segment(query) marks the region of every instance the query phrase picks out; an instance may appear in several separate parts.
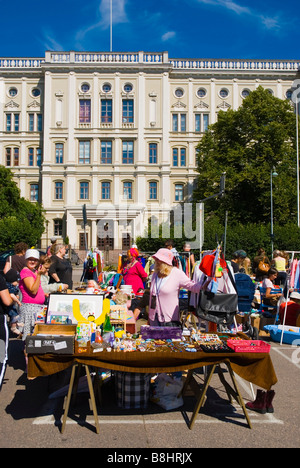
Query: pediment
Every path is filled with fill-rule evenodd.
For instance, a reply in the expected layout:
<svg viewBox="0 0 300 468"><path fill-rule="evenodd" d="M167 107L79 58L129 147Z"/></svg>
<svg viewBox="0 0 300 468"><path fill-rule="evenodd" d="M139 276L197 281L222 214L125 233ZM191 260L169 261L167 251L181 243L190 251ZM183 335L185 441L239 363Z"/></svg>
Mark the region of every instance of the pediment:
<svg viewBox="0 0 300 468"><path fill-rule="evenodd" d="M226 102L224 101L218 105L217 108L221 109L226 110L230 109L232 107Z"/></svg>
<svg viewBox="0 0 300 468"><path fill-rule="evenodd" d="M21 106L12 100L8 102L5 106L6 108L10 107L13 108L18 108Z"/></svg>
<svg viewBox="0 0 300 468"><path fill-rule="evenodd" d="M188 107L185 104L180 101L177 101L176 103L172 105L172 108L177 109L182 109Z"/></svg>
<svg viewBox="0 0 300 468"><path fill-rule="evenodd" d="M196 105L193 107L196 109L205 109L209 108L209 105L203 101L201 101Z"/></svg>
<svg viewBox="0 0 300 468"><path fill-rule="evenodd" d="M29 105L28 103L28 108L33 108L31 107L35 108L39 108L40 107L40 103L36 100L32 101Z"/></svg>

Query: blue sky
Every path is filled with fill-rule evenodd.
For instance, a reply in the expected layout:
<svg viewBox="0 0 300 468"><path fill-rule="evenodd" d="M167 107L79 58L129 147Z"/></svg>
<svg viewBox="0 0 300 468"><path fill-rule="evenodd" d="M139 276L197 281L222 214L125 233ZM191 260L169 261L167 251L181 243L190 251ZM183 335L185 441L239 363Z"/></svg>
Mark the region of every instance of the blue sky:
<svg viewBox="0 0 300 468"><path fill-rule="evenodd" d="M112 45L115 52L143 50L147 52L159 52L167 49L170 58L207 58L300 59L300 14L299 3L291 0L138 0L113 0L113 38ZM1 23L0 34L0 57L44 57L45 50L68 51L110 51L110 0L53 0L46 2L39 0L15 0L12 4L6 0L0 0Z"/></svg>

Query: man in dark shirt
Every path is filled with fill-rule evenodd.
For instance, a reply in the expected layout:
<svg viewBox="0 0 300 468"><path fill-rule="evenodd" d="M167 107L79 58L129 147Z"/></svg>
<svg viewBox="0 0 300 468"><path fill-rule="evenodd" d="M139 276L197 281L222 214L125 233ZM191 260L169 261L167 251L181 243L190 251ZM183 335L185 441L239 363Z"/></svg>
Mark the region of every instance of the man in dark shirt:
<svg viewBox="0 0 300 468"><path fill-rule="evenodd" d="M231 265L233 269L234 273L238 273L240 270L241 265L243 261L247 256L246 252L242 250L239 250L235 252L234 253L231 260Z"/></svg>

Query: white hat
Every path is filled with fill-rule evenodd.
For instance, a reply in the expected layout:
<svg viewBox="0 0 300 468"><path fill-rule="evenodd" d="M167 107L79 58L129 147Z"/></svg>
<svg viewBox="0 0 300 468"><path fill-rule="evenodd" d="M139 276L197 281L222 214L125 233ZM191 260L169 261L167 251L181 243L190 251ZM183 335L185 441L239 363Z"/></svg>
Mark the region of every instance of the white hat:
<svg viewBox="0 0 300 468"><path fill-rule="evenodd" d="M38 250L34 249L28 249L25 254L25 260L30 259L28 258L33 258L39 260L40 256L40 254Z"/></svg>
<svg viewBox="0 0 300 468"><path fill-rule="evenodd" d="M290 295L290 299L293 299L300 300L300 294L297 292L292 292Z"/></svg>

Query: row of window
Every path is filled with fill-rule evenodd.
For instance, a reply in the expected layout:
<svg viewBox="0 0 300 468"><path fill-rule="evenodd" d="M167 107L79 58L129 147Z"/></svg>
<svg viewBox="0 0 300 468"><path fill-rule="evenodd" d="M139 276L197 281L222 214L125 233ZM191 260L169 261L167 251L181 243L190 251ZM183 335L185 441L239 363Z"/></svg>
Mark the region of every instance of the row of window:
<svg viewBox="0 0 300 468"><path fill-rule="evenodd" d="M186 132L187 130L186 119L187 121L187 114L183 113L173 113L172 116L172 131L175 132ZM194 116L194 131L197 132L206 132L208 128L209 122L209 114L203 113L196 113Z"/></svg>
<svg viewBox="0 0 300 468"><path fill-rule="evenodd" d="M186 121L187 117L187 113L172 113L172 132L186 132L187 128ZM79 117L79 123L91 123L91 104L90 100L80 100ZM6 113L6 132L16 132L20 131L20 113ZM112 123L113 119L112 108L112 100L106 100L101 100L101 123ZM122 119L122 123L134 123L134 113L133 100L123 100ZM209 123L209 114L195 113L194 132L203 132L207 131ZM36 113L28 113L28 131L32 132L35 131L42 132L42 114Z"/></svg>
<svg viewBox="0 0 300 468"><path fill-rule="evenodd" d="M79 182L79 200L89 200L90 196L90 183L86 181L82 182ZM109 181L103 181L101 184L101 200L111 200L112 190L112 183ZM122 188L123 200L133 200L133 182L129 181L125 181ZM54 184L54 200L64 200L64 183L61 181L56 181ZM158 182L154 181L150 181L148 185L148 196L149 200L158 200ZM36 203L39 199L39 184L35 183L30 185L30 200ZM182 184L176 183L174 187L175 193L175 201L183 201L184 195L184 185Z"/></svg>
<svg viewBox="0 0 300 468"><path fill-rule="evenodd" d="M122 164L134 164L134 141L122 141ZM176 148L172 148L172 166L176 167L180 166L183 167L187 165L187 152L186 148ZM91 158L91 141L79 141L79 164L90 164ZM106 141L101 141L100 164L112 164L112 143L111 139ZM158 164L158 143L150 143L148 146L148 160L149 164ZM62 164L64 159L63 152L64 148L62 143L56 143L55 158L56 164Z"/></svg>
<svg viewBox="0 0 300 468"><path fill-rule="evenodd" d="M19 166L20 162L20 151L18 147L14 147L14 148L7 147L5 150L5 156L6 166ZM36 166L41 167L42 161L42 152L41 148L28 148L28 166Z"/></svg>
<svg viewBox="0 0 300 468"><path fill-rule="evenodd" d="M198 98L203 98L207 96L207 91L205 87L201 87L196 90L196 94ZM90 90L90 83L85 82L80 85L80 91L83 93L88 93ZM180 98L184 97L185 91L183 88L180 87L175 89L174 93L175 97ZM221 88L218 93L220 97L224 99L228 97L230 93L227 88ZM103 93L110 93L112 90L112 85L109 83L104 83L101 88ZM10 87L8 90L8 96L13 97L13 98L17 96L19 91L16 87ZM128 93L133 92L133 86L130 82L123 85L123 92ZM36 87L31 89L30 93L32 97L39 97L41 93L40 89ZM244 98L248 96L251 91L247 88L243 88L240 95ZM285 96L287 99L291 99L292 89L285 92ZM270 94L274 94L273 90L269 89Z"/></svg>
<svg viewBox="0 0 300 468"><path fill-rule="evenodd" d="M113 112L112 99L101 99L101 103L100 118L101 123L112 123L113 119ZM79 99L79 123L91 123L91 99ZM134 99L122 99L122 123L134 123Z"/></svg>
<svg viewBox="0 0 300 468"><path fill-rule="evenodd" d="M6 113L6 127L5 127L7 132L16 132L20 131L20 113ZM28 113L28 126L27 128L29 132L33 132L35 131L42 132L42 114L38 113Z"/></svg>
<svg viewBox="0 0 300 468"><path fill-rule="evenodd" d="M187 164L187 150L183 147L172 148L172 167L185 167ZM91 141L79 141L79 164L91 164ZM134 164L134 141L122 141L122 164ZM112 141L102 141L101 143L100 164L112 164ZM18 147L8 147L5 149L6 153L6 166L19 166L20 162L20 151ZM41 167L42 161L42 152L41 148L30 147L28 150L28 166L34 166ZM150 143L148 149L148 158L149 164L158 164L158 147L157 143ZM64 160L64 145L58 142L55 146L55 164L63 164Z"/></svg>
<svg viewBox="0 0 300 468"><path fill-rule="evenodd" d="M13 86L9 88L7 92L8 96L12 97L13 98L17 96L19 92L19 90L15 87ZM31 96L35 98L40 96L41 92L39 88L35 87L30 90L30 92Z"/></svg>
<svg viewBox="0 0 300 468"><path fill-rule="evenodd" d="M122 123L134 123L134 99L122 99ZM113 108L111 99L101 99L101 113L100 117L101 123L113 123ZM79 104L79 123L91 123L91 101L87 99L80 99ZM172 132L186 132L187 128L186 123L187 113L172 113ZM204 132L207 130L209 123L209 114L196 113L195 116L195 132Z"/></svg>
<svg viewBox="0 0 300 468"><path fill-rule="evenodd" d="M104 250L107 245L112 251L114 248L114 237L105 236L101 235L97 235L97 246L100 250ZM53 219L53 232L54 236L63 237L63 219ZM128 250L132 244L132 239L130 233L122 233L122 250ZM89 233L79 233L79 250L85 250L86 241L88 245L88 239Z"/></svg>

